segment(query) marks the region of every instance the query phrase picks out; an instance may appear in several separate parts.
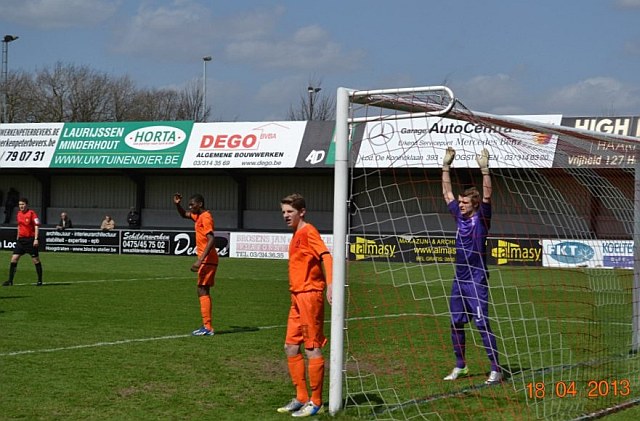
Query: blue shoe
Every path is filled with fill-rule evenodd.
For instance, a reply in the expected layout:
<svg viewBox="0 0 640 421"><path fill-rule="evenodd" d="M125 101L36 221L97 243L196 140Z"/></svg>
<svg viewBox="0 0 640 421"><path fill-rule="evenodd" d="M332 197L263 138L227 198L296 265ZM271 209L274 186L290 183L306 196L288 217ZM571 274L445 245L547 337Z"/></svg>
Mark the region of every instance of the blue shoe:
<svg viewBox="0 0 640 421"><path fill-rule="evenodd" d="M316 406L310 399L302 408L297 411L292 413L292 417L307 417L312 416L323 413L323 407L320 405Z"/></svg>
<svg viewBox="0 0 640 421"><path fill-rule="evenodd" d="M212 330L210 330L203 326L198 329L193 331L192 334L192 336L212 336L216 333Z"/></svg>

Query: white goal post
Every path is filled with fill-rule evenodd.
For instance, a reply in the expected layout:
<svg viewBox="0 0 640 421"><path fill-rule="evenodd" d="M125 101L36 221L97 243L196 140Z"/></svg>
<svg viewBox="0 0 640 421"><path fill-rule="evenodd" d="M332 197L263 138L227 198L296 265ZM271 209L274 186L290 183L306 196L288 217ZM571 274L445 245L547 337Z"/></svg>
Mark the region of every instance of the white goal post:
<svg viewBox="0 0 640 421"><path fill-rule="evenodd" d="M350 118L349 111L351 98L366 96L379 96L383 101L386 94L400 94L404 93L434 95L440 100L435 103L420 100L420 104L405 103L403 109L412 112L417 112L421 115L443 115L452 110L455 104L453 93L449 88L443 86L431 87L367 91L361 92L345 88L339 88L337 93L336 108L334 194L334 245L333 292L331 323L329 412L334 414L341 409L343 397L342 388L342 379L344 360L345 289L347 252L345 240L347 236L347 223L349 203L348 190L349 166L349 130ZM412 116L408 113L407 118Z"/></svg>
<svg viewBox="0 0 640 421"><path fill-rule="evenodd" d="M336 105L333 240L334 245L333 290L333 302L331 308L331 331L329 393L329 412L336 415L344 406L345 350L348 340L345 336L348 277L347 266L349 259L349 229L350 213L353 205L349 182L354 164L350 149L356 126L368 123L415 119L443 118L468 122L479 126L497 128L496 136L501 137L504 131L543 134L557 142L561 138L566 149L551 160L562 166L583 168L592 164L589 160L593 155L591 145L608 144L625 145L624 162L616 162L617 156L604 148L599 156L618 169L633 171L633 194L632 219L625 218L624 229L630 231L633 244L633 277L631 334L629 354L635 356L640 348L640 249L640 183L640 163L635 159L640 142L638 138L574 128L548 122L543 119L523 119L512 116L502 116L468 110L454 95L448 87L442 86L421 87L396 89L362 90L339 88L337 92ZM440 145L429 160L419 165L409 159L398 166L411 170L416 165L439 170L445 147ZM502 168L515 171L528 164L514 158L514 162L504 163ZM395 166L389 152L389 160L377 164L379 169ZM354 104L369 107L375 111L354 108ZM535 154L539 150L531 149L527 151ZM375 155L377 149L371 148L371 154ZM595 186L594 192L605 187ZM379 135L385 137L384 127ZM469 161L471 167L476 164ZM579 173L578 177L587 177ZM636 398L639 392L634 390Z"/></svg>

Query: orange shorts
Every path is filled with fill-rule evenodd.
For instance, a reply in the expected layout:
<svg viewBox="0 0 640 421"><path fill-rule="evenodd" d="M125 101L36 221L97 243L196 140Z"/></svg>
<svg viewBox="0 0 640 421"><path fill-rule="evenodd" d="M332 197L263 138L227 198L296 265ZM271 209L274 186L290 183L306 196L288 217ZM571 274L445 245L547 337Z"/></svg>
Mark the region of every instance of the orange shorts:
<svg viewBox="0 0 640 421"><path fill-rule="evenodd" d="M200 267L198 271L198 284L196 285L203 286L207 285L210 286L215 286L215 276L217 269L217 264L211 264L203 263Z"/></svg>
<svg viewBox="0 0 640 421"><path fill-rule="evenodd" d="M324 316L324 295L323 291L310 291L310 292L291 293L291 304L288 319L285 343L292 345L298 345L304 343L305 349L321 348L328 342L323 332Z"/></svg>

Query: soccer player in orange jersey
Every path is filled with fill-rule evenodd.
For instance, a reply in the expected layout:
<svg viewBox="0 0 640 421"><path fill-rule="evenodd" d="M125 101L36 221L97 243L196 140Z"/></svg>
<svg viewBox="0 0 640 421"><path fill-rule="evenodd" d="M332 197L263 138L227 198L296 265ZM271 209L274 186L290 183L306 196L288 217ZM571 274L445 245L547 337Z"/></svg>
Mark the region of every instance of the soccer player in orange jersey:
<svg viewBox="0 0 640 421"><path fill-rule="evenodd" d="M1 285L6 286L12 286L14 277L20 257L26 253L30 254L33 262L35 266L38 279L37 283L38 287L42 285L42 265L40 260L38 251L39 243L38 239L40 222L37 214L28 207L28 199L24 198L20 198L18 204L19 211L16 216L17 224L17 241L11 257L9 273L9 278Z"/></svg>
<svg viewBox="0 0 640 421"><path fill-rule="evenodd" d="M218 264L218 255L215 247L214 226L214 221L210 211L205 208L203 195L195 194L189 199L188 206L189 210L187 211L181 207L182 195L179 193L175 193L173 199L174 203L179 214L184 218L193 220L195 224L196 246L197 258L191 267L191 271L198 273L198 280L197 289L203 325L191 333L195 336L214 336L214 330L212 324L212 304L210 292L210 288L215 285L215 276Z"/></svg>
<svg viewBox="0 0 640 421"><path fill-rule="evenodd" d="M296 396L285 406L278 408L278 412L291 414L295 417L303 417L315 415L322 411L322 390L324 375L324 360L321 348L328 342L323 332L324 316L324 291L326 286L326 296L330 305L332 300L332 257L318 231L314 226L304 220L307 212L305 200L300 194L293 194L281 199L281 209L284 220L294 233L289 246L289 287L291 299L284 349L287 357L290 376L296 389ZM310 398L307 388L304 357L301 352L301 345L304 347L308 362L308 371L311 394Z"/></svg>

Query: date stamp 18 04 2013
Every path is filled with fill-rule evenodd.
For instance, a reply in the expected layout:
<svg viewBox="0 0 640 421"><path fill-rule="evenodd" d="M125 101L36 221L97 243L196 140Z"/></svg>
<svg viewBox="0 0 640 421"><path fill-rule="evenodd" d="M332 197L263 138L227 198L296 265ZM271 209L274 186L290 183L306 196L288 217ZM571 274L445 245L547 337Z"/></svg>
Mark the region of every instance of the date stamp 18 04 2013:
<svg viewBox="0 0 640 421"><path fill-rule="evenodd" d="M526 391L528 398L535 399L543 399L549 397L561 398L584 397L595 399L600 398L623 396L628 396L632 393L630 381L627 379L610 379L608 380L587 380L586 382L566 381L560 381L552 383L536 382L530 382L526 384Z"/></svg>

